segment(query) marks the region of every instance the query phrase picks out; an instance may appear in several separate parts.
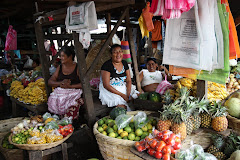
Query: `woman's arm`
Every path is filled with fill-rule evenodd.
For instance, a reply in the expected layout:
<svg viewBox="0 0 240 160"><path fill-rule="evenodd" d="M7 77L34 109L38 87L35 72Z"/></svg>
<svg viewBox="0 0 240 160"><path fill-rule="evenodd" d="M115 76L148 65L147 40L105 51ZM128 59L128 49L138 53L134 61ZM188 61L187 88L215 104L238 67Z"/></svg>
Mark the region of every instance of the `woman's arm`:
<svg viewBox="0 0 240 160"><path fill-rule="evenodd" d="M140 83L142 83L143 78L144 76L143 77L143 72L142 70L139 74ZM144 93L143 89L141 88L142 89L138 92L143 93Z"/></svg>
<svg viewBox="0 0 240 160"><path fill-rule="evenodd" d="M163 69L165 73L164 76L163 74L164 78L166 73L167 76L167 80L172 80L172 77L168 70L165 66L161 66L160 64L159 69Z"/></svg>
<svg viewBox="0 0 240 160"><path fill-rule="evenodd" d="M48 85L52 87L58 87L63 83L61 82L57 82L57 78L59 73L60 67L59 65L56 70L53 75L52 75L48 81Z"/></svg>
<svg viewBox="0 0 240 160"><path fill-rule="evenodd" d="M120 92L114 88L110 85L110 72L102 70L101 69L101 74L104 88L113 93L119 95L125 100L127 101L129 97L126 97L128 96Z"/></svg>
<svg viewBox="0 0 240 160"><path fill-rule="evenodd" d="M126 70L126 77L127 75L126 81L127 93L128 99L131 93L131 84L132 86L131 79L130 70L128 70L130 69Z"/></svg>

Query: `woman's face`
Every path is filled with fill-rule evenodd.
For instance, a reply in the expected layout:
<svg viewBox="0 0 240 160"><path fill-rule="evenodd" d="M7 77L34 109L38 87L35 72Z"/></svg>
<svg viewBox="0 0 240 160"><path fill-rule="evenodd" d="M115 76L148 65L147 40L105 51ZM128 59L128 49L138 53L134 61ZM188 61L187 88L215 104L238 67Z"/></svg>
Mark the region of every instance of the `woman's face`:
<svg viewBox="0 0 240 160"><path fill-rule="evenodd" d="M66 54L63 52L61 52L60 55L61 63L63 64L69 62L73 61L72 60L72 56L69 56L68 58L67 54Z"/></svg>
<svg viewBox="0 0 240 160"><path fill-rule="evenodd" d="M153 61L151 60L147 62L147 68L149 72L155 72L157 68L157 64Z"/></svg>
<svg viewBox="0 0 240 160"><path fill-rule="evenodd" d="M123 49L122 51L121 47L117 47L112 50L112 54L111 57L112 55L112 60L113 62L117 62L118 63L122 61L123 55Z"/></svg>

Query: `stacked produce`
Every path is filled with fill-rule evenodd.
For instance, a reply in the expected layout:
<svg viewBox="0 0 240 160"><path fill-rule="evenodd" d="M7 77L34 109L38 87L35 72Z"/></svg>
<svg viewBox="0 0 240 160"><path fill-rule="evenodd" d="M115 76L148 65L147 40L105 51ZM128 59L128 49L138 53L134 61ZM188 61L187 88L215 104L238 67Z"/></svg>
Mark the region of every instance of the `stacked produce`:
<svg viewBox="0 0 240 160"><path fill-rule="evenodd" d="M240 80L236 78L234 74L230 74L229 77L228 81L227 79L227 85L226 83L227 89L227 91L230 93L232 93L240 89Z"/></svg>
<svg viewBox="0 0 240 160"><path fill-rule="evenodd" d="M1 145L2 145L3 148L10 149L14 149L15 147L15 146L9 143L8 138L10 135L10 133L7 133L9 134L5 135Z"/></svg>
<svg viewBox="0 0 240 160"><path fill-rule="evenodd" d="M40 115L35 116L30 119L25 119L11 130L12 134L12 142L18 144L39 144L52 143L60 140L67 136L69 134L73 132L73 128L71 124L71 119L66 117L60 120L59 119L56 115L52 116L48 113L44 113L43 117Z"/></svg>
<svg viewBox="0 0 240 160"><path fill-rule="evenodd" d="M25 89L24 87L20 81L14 81L12 82L10 90L11 90L10 95L11 96L18 99L20 101L29 104L36 105L44 103L47 101L47 97L44 80L43 78L39 78L34 82L30 82Z"/></svg>
<svg viewBox="0 0 240 160"><path fill-rule="evenodd" d="M227 110L230 115L237 118L240 118L240 92L235 92L237 93L232 94L232 96L226 101L224 105L229 109Z"/></svg>
<svg viewBox="0 0 240 160"><path fill-rule="evenodd" d="M160 114L160 118L157 124L157 128L159 131L170 130L174 133L180 135L181 140L183 140L194 131L201 127L206 128L212 128L218 132L226 130L228 126L228 122L226 116L226 108L220 104L215 102L212 106L208 100L201 99L201 100L189 95L190 93L186 87L182 87L180 90L180 97L172 103L163 106L163 110ZM169 99L169 92L164 94L165 99Z"/></svg>
<svg viewBox="0 0 240 160"><path fill-rule="evenodd" d="M170 156L171 154L175 154L181 147L181 140L179 136L168 130L163 131L161 132L155 129L151 134L144 139L139 142L135 142L135 148L140 152L142 152L146 150L149 155L153 156L158 159L164 158L162 159L164 160L170 160Z"/></svg>
<svg viewBox="0 0 240 160"><path fill-rule="evenodd" d="M155 119L147 117L145 113L143 112L138 112L138 114L134 116L125 114L126 110L125 109L116 107L110 113L110 117L105 117L99 120L97 130L101 133L110 137L121 139L136 141L143 139L151 133L152 133L153 126L156 126L157 121Z"/></svg>
<svg viewBox="0 0 240 160"><path fill-rule="evenodd" d="M209 101L213 102L214 101L219 101L225 99L228 95L228 93L226 89L225 85L220 84L213 82L208 81L208 91L207 96L209 100Z"/></svg>
<svg viewBox="0 0 240 160"><path fill-rule="evenodd" d="M139 95L138 99L145 100L149 100L153 102L160 102L161 101L161 97L159 93L155 92L146 92L144 93Z"/></svg>
<svg viewBox="0 0 240 160"><path fill-rule="evenodd" d="M219 160L224 160L230 157L235 151L240 150L240 136L233 132L229 132L231 133L226 137L222 136L224 135L216 134L212 134L211 138L212 142L212 145L209 146L207 150L207 152L212 154Z"/></svg>

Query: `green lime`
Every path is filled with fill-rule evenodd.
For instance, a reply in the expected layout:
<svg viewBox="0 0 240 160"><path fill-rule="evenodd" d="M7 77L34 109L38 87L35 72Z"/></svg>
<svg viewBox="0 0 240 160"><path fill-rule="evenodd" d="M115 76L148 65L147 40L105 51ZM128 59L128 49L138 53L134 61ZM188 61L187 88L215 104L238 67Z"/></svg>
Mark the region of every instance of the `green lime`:
<svg viewBox="0 0 240 160"><path fill-rule="evenodd" d="M101 118L98 122L98 126L102 126L104 124L104 120L102 119Z"/></svg>
<svg viewBox="0 0 240 160"><path fill-rule="evenodd" d="M152 128L152 126L149 122L147 125L148 130L151 130Z"/></svg>
<svg viewBox="0 0 240 160"><path fill-rule="evenodd" d="M25 130L24 135L27 135L28 133L28 131L26 131Z"/></svg>
<svg viewBox="0 0 240 160"><path fill-rule="evenodd" d="M103 135L107 135L107 132L105 131L102 132Z"/></svg>
<svg viewBox="0 0 240 160"><path fill-rule="evenodd" d="M124 136L126 137L123 137L123 139L128 140L128 136Z"/></svg>
<svg viewBox="0 0 240 160"><path fill-rule="evenodd" d="M117 138L118 136L120 135L116 132L114 132Z"/></svg>
<svg viewBox="0 0 240 160"><path fill-rule="evenodd" d="M108 125L109 127L113 127L115 124L114 120L113 122L112 120Z"/></svg>
<svg viewBox="0 0 240 160"><path fill-rule="evenodd" d="M142 137L141 135L141 139L143 139L150 134L147 132L143 132Z"/></svg>
<svg viewBox="0 0 240 160"><path fill-rule="evenodd" d="M105 131L108 127L106 124L103 124L102 127Z"/></svg>
<svg viewBox="0 0 240 160"><path fill-rule="evenodd" d="M144 125L141 129L144 131L148 131L148 129L146 125Z"/></svg>
<svg viewBox="0 0 240 160"><path fill-rule="evenodd" d="M130 122L129 125L133 130L135 128L134 123L135 122Z"/></svg>
<svg viewBox="0 0 240 160"><path fill-rule="evenodd" d="M110 119L107 119L106 122L107 125L114 120Z"/></svg>
<svg viewBox="0 0 240 160"><path fill-rule="evenodd" d="M98 127L97 130L101 133L105 130L101 127Z"/></svg>
<svg viewBox="0 0 240 160"><path fill-rule="evenodd" d="M127 137L128 136L128 132L124 131L123 132L122 131L120 135L123 139L123 137Z"/></svg>
<svg viewBox="0 0 240 160"><path fill-rule="evenodd" d="M124 130L125 131L129 133L132 131L131 127L129 126L127 127L125 127Z"/></svg>
<svg viewBox="0 0 240 160"><path fill-rule="evenodd" d="M138 137L142 136L143 132L143 130L139 128L138 129L137 128L135 132L136 136L140 136Z"/></svg>
<svg viewBox="0 0 240 160"><path fill-rule="evenodd" d="M135 138L135 134L134 133L130 133L128 136L128 139L133 141Z"/></svg>
<svg viewBox="0 0 240 160"><path fill-rule="evenodd" d="M114 132L112 132L107 135L110 137L115 138L116 136Z"/></svg>
<svg viewBox="0 0 240 160"><path fill-rule="evenodd" d="M118 129L117 125L115 123L113 127L114 131L117 131Z"/></svg>
<svg viewBox="0 0 240 160"><path fill-rule="evenodd" d="M140 141L141 138L138 136L136 136L134 140L135 141Z"/></svg>
<svg viewBox="0 0 240 160"><path fill-rule="evenodd" d="M114 132L113 128L108 127L110 128L107 129L107 133L111 133Z"/></svg>
<svg viewBox="0 0 240 160"><path fill-rule="evenodd" d="M117 139L122 139L121 136L118 136Z"/></svg>
<svg viewBox="0 0 240 160"><path fill-rule="evenodd" d="M123 129L119 129L121 130L118 130L118 134L121 134L123 131Z"/></svg>
<svg viewBox="0 0 240 160"><path fill-rule="evenodd" d="M105 116L104 118L101 119L104 121L105 124L107 119Z"/></svg>
<svg viewBox="0 0 240 160"><path fill-rule="evenodd" d="M19 139L17 136L15 139L16 142L20 140Z"/></svg>

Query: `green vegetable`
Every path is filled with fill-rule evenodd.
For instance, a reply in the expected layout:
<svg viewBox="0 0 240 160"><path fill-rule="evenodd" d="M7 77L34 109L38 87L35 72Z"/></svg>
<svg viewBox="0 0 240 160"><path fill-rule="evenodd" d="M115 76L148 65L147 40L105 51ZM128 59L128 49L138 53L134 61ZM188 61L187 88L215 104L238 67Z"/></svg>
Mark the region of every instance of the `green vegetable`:
<svg viewBox="0 0 240 160"><path fill-rule="evenodd" d="M150 93L146 92L142 94L140 94L138 98L142 100L147 100L148 98L148 94Z"/></svg>
<svg viewBox="0 0 240 160"><path fill-rule="evenodd" d="M155 102L160 102L161 98L160 94L155 92L151 92L150 94L149 92L149 100Z"/></svg>
<svg viewBox="0 0 240 160"><path fill-rule="evenodd" d="M240 99L236 98L232 97L234 98L231 98L225 102L225 105L228 109L228 113L232 116L238 118L240 118Z"/></svg>
<svg viewBox="0 0 240 160"><path fill-rule="evenodd" d="M112 119L116 119L116 117L122 114L126 114L126 110L124 108L120 107L115 107L115 108L111 110L110 115L110 116Z"/></svg>

